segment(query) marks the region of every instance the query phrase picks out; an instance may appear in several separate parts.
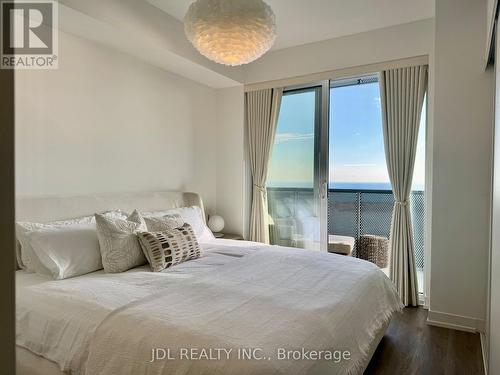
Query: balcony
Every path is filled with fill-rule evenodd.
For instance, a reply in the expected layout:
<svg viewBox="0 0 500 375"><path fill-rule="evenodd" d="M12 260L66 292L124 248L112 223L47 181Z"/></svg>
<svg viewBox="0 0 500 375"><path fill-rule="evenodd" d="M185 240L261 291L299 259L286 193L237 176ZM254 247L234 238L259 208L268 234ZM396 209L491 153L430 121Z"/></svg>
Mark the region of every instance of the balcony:
<svg viewBox="0 0 500 375"><path fill-rule="evenodd" d="M352 256L358 255L356 247L361 235L370 234L389 238L394 198L392 191L388 190L363 190L329 189L328 202L328 233L338 235L355 237L355 244ZM274 223L270 229L270 237L271 243L284 246L312 248L311 244L319 242L319 223L313 189L307 188L267 188L269 213ZM419 286L422 291L423 279L424 255L425 204L424 191L412 191L410 198L410 203L413 227L414 248Z"/></svg>

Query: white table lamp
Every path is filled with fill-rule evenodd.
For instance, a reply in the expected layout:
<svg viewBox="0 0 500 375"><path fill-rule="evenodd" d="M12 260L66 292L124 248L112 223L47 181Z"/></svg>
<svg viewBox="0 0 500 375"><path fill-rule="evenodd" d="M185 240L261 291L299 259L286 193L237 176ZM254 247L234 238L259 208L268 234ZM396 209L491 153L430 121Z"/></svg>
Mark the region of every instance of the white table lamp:
<svg viewBox="0 0 500 375"><path fill-rule="evenodd" d="M221 232L224 228L225 223L223 218L221 216L217 215L211 215L208 221L208 225L209 229L213 232L215 237L223 237L223 235Z"/></svg>

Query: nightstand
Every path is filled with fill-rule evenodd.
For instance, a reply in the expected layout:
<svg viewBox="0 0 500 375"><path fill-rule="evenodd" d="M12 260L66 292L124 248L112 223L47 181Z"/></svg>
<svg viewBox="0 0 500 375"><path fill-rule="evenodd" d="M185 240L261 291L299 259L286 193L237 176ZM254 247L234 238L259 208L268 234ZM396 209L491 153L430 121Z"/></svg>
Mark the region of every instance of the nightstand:
<svg viewBox="0 0 500 375"><path fill-rule="evenodd" d="M222 239L239 240L244 240L243 236L238 234L224 234L224 236L220 238L222 238Z"/></svg>

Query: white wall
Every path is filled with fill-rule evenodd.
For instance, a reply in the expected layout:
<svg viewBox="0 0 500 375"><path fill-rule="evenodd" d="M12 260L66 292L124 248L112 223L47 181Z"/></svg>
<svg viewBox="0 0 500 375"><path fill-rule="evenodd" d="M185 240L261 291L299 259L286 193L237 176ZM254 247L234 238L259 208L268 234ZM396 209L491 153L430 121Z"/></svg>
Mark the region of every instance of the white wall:
<svg viewBox="0 0 500 375"><path fill-rule="evenodd" d="M500 374L500 342L500 30L496 29L496 36L495 67L496 82L495 87L496 91L495 98L495 104L494 157L492 208L492 236L491 253L490 282L489 289L490 295L489 326L487 323L486 348L489 359L489 373L493 375Z"/></svg>
<svg viewBox="0 0 500 375"><path fill-rule="evenodd" d="M489 240L491 179L492 95L493 79L492 70L484 71L484 57L486 14L486 0L438 0L436 4L435 37L435 87L433 149L433 185L431 280L431 296L429 319L472 329L483 329L486 312L486 281Z"/></svg>
<svg viewBox="0 0 500 375"><path fill-rule="evenodd" d="M225 233L244 234L246 225L244 213L245 193L245 165L244 142L244 101L243 86L239 87L217 90L217 213L223 216L226 222Z"/></svg>
<svg viewBox="0 0 500 375"><path fill-rule="evenodd" d="M213 87L231 87L238 84L243 78L243 72L241 67L228 67L211 61L198 53L185 36L183 22L162 11L148 1L126 0L59 0L59 27L66 32L83 37L125 52L138 58L194 81Z"/></svg>
<svg viewBox="0 0 500 375"><path fill-rule="evenodd" d="M270 52L246 67L246 77L245 81L247 84L293 77L315 73L383 62L422 55L429 55L432 51L434 32L434 19L425 20L394 26L357 34Z"/></svg>
<svg viewBox="0 0 500 375"><path fill-rule="evenodd" d="M209 211L215 210L216 194L216 94L214 90L147 64L135 58L68 34L60 33L60 52L59 69L54 71L16 71L16 191L20 195L70 194L151 190L190 190L202 193Z"/></svg>

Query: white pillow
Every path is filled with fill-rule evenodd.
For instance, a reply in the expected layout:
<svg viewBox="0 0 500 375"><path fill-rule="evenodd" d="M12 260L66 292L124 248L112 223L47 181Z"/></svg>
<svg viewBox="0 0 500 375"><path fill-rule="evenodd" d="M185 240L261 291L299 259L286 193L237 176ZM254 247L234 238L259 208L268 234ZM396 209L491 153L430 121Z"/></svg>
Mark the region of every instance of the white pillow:
<svg viewBox="0 0 500 375"><path fill-rule="evenodd" d="M21 246L20 253L21 262L19 262L20 267L28 272L35 272L40 274L49 275L51 274L50 270L39 260L33 249L27 236L27 233L34 230L45 229L54 229L73 226L79 224L84 224L95 223L94 215L64 220L45 223L23 222L16 222L16 236ZM126 214L119 210L105 212L104 215L111 217L122 218L126 218Z"/></svg>
<svg viewBox="0 0 500 375"><path fill-rule="evenodd" d="M145 218L159 218L168 215L179 214L186 223L190 224L193 229L198 241L201 242L206 242L211 240L215 238L213 234L210 230L205 223L202 212L200 207L196 206L190 207L185 207L166 210L149 212L144 212L140 214Z"/></svg>
<svg viewBox="0 0 500 375"><path fill-rule="evenodd" d="M110 273L115 273L127 271L127 270L144 264L147 262L135 233L147 230L144 220L135 209L134 212L126 219L109 218L104 215L96 214L96 218L97 234L100 246L102 262L105 272Z"/></svg>
<svg viewBox="0 0 500 375"><path fill-rule="evenodd" d="M80 223L78 224L57 228L48 228L40 229L28 232L27 236L36 255L44 267L49 270L51 276L55 279L64 279L89 273L102 269L101 253L100 252L95 223Z"/></svg>

